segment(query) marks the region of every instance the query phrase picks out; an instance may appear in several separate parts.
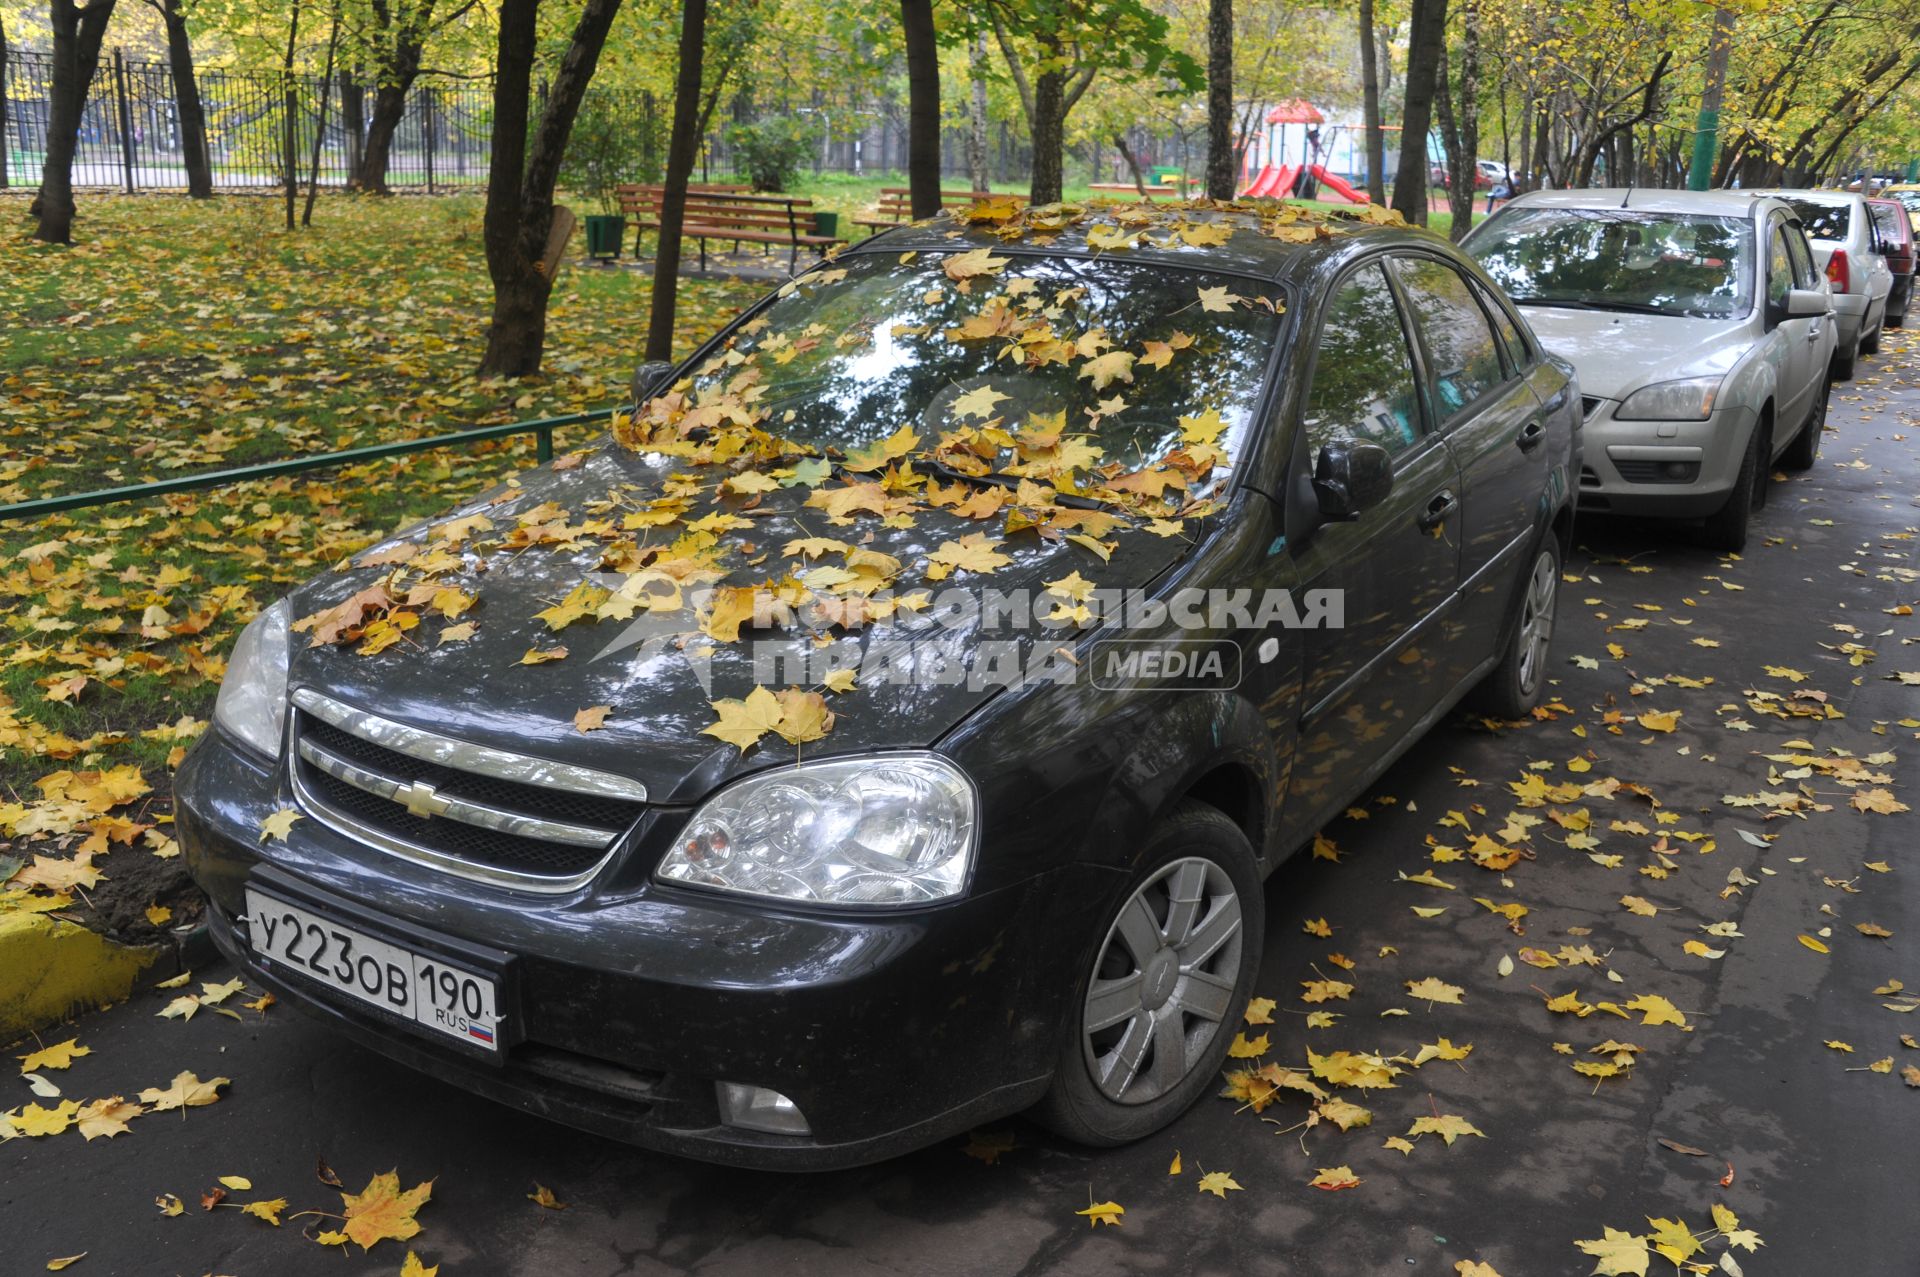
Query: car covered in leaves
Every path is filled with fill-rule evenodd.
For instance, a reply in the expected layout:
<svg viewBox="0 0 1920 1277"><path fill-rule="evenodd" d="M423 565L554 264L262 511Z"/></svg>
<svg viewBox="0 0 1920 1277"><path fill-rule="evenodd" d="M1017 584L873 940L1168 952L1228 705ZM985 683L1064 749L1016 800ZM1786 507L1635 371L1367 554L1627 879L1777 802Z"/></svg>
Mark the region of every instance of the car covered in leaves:
<svg viewBox="0 0 1920 1277"><path fill-rule="evenodd" d="M261 613L234 648L211 730L177 777L179 835L223 950L255 979L383 1053L523 1109L654 1148L737 1164L802 1170L876 1160L1022 1109L1081 1142L1117 1144L1161 1128L1212 1087L1246 1009L1263 939L1262 879L1465 696L1508 718L1539 702L1579 463L1579 389L1485 275L1443 240L1378 213L1333 217L1278 203L1022 207L991 201L874 237L782 286L678 367L642 366L634 405L606 439L357 554Z"/></svg>

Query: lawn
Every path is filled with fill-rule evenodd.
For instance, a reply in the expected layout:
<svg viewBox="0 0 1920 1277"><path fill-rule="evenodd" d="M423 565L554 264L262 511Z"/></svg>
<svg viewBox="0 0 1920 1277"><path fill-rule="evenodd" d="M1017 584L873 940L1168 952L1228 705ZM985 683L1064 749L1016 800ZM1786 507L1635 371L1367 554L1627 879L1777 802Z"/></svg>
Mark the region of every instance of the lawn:
<svg viewBox="0 0 1920 1277"><path fill-rule="evenodd" d="M176 197L83 197L73 248L39 246L16 233L0 241L0 503L380 441L613 405L643 345L651 281L641 272L568 266L555 285L544 374L505 384L475 377L492 297L481 250L481 203L476 197L320 200L313 230L287 234L272 200L233 196L198 205ZM401 526L449 507L533 461L530 438L102 508L0 529L0 883L35 852L95 847L111 882L148 882L150 851L170 852L167 776L209 717L217 682L238 627L289 587ZM729 280L685 279L678 349L688 349L766 287ZM152 902L114 899L109 909L119 930ZM593 437L588 426L559 436L561 449ZM114 890L79 882L80 905ZM24 201L0 202L16 227Z"/></svg>

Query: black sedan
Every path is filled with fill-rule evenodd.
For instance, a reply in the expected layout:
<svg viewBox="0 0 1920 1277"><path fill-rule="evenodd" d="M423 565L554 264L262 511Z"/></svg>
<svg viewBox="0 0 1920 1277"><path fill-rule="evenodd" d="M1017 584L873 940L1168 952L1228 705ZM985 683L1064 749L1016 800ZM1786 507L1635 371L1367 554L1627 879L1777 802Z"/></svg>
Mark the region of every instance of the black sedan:
<svg viewBox="0 0 1920 1277"><path fill-rule="evenodd" d="M221 948L254 979L380 1052L495 1099L593 1131L688 1156L769 1168L824 1168L880 1159L1020 1110L1087 1144L1123 1143L1165 1126L1212 1086L1241 1019L1263 940L1262 878L1467 696L1492 715L1521 716L1540 699L1580 452L1577 388L1479 268L1431 233L1271 204L1036 208L994 203L878 236L786 284L679 367L644 366L611 438L361 553L262 612L235 646L211 730L177 775L179 832Z"/></svg>

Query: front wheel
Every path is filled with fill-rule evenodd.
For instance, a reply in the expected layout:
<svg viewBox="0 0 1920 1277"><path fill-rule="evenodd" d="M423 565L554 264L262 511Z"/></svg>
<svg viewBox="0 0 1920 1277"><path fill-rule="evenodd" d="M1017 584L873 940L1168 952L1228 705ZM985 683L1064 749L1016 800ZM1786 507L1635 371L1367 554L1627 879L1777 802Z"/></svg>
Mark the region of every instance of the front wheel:
<svg viewBox="0 0 1920 1277"><path fill-rule="evenodd" d="M1264 902L1252 847L1238 826L1219 810L1197 802L1185 802L1151 831L1141 865L1103 931L1090 966L1080 977L1050 1092L1030 1115L1043 1126L1084 1145L1113 1146L1144 1138L1174 1121L1212 1086L1251 992L1264 936Z"/></svg>
<svg viewBox="0 0 1920 1277"><path fill-rule="evenodd" d="M1721 509L1706 519L1702 537L1708 546L1721 551L1736 553L1744 549L1753 513L1764 504L1770 468L1769 449L1770 428L1764 418L1756 427L1732 489Z"/></svg>
<svg viewBox="0 0 1920 1277"><path fill-rule="evenodd" d="M1557 539L1549 529L1519 588L1519 597L1500 663L1475 690L1473 698L1476 707L1489 716L1508 719L1524 717L1540 703L1546 681L1545 669L1552 636L1561 568L1561 550Z"/></svg>

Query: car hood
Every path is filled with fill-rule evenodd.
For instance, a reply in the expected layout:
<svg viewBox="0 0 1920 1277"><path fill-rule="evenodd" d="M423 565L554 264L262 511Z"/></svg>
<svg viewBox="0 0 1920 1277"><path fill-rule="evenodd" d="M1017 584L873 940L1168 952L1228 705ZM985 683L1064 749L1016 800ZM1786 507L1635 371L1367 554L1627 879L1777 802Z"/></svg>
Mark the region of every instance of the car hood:
<svg viewBox="0 0 1920 1277"><path fill-rule="evenodd" d="M691 802L737 774L795 759L796 749L771 733L746 752L701 731L716 721L712 700L746 697L756 685L820 687L819 678L754 664L754 650L800 656L824 643L799 629L742 629L738 643L713 643L699 632L691 605L674 612L639 612L629 621L588 618L555 631L535 614L556 605L584 580L616 588L625 574L599 571L608 542L591 536L573 546L503 546L519 515L551 502L565 509L568 523L620 517L605 502L618 491L627 509L656 495L680 463L606 444L571 469L530 471L484 497L353 556L352 565L308 583L292 595L293 616L308 617L388 578L395 556L424 545L451 520L480 513L495 526L464 546L467 569L440 579L478 595L478 603L457 620L474 624L471 638L441 643L448 621L420 607L421 621L400 642L370 655L358 643L311 646L308 634L294 633L289 683L396 721L476 743L627 776L644 783L655 802ZM724 585L751 585L809 565L781 558L789 539L828 536L901 560L895 591L1033 592L1078 570L1108 589L1145 588L1189 551L1191 534L1163 538L1125 521L1099 538L1113 547L1110 562L1064 538L1003 532L1001 519L974 520L938 508L916 512L909 527L887 527L867 514L848 527L830 525L803 485L741 497L705 498L683 517L689 522L716 508L751 518L751 526L719 534L735 552ZM868 659L879 646L925 671L943 662L961 662L961 676L870 683L827 697L837 721L825 739L804 746L807 758L929 745L1001 689L1000 683L968 682L964 664L986 638L1015 638L1025 658L1071 640L1071 632L1030 627L1011 632L976 615L933 615L933 609L855 632L828 631L837 658ZM984 575L961 571L942 583L926 579L927 555L945 542L983 531L1011 561ZM576 711L610 706L603 726L588 732L575 727ZM564 659L523 665L530 651L563 648ZM654 545L684 532L652 533Z"/></svg>
<svg viewBox="0 0 1920 1277"><path fill-rule="evenodd" d="M1750 318L1714 319L1557 308L1532 304L1524 309L1529 325L1548 350L1569 360L1577 369L1580 388L1584 395L1619 400L1642 386L1663 381L1728 372L1753 343Z"/></svg>

